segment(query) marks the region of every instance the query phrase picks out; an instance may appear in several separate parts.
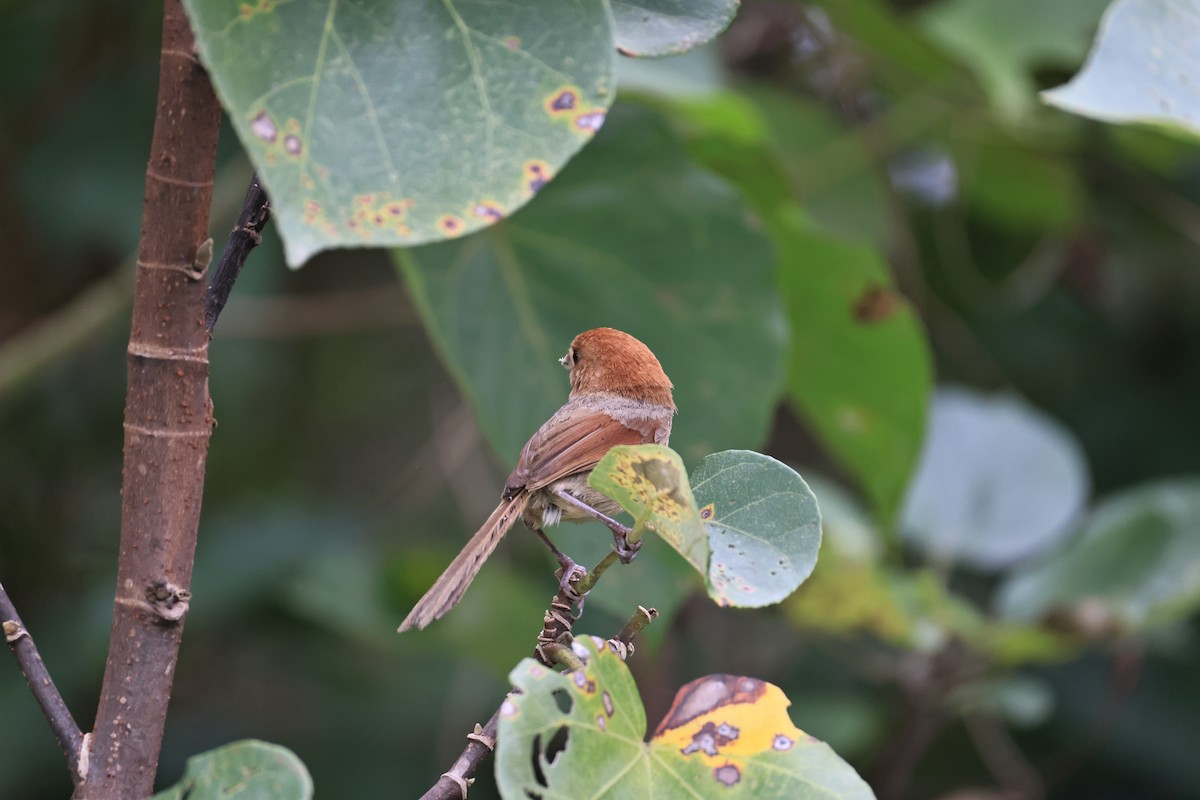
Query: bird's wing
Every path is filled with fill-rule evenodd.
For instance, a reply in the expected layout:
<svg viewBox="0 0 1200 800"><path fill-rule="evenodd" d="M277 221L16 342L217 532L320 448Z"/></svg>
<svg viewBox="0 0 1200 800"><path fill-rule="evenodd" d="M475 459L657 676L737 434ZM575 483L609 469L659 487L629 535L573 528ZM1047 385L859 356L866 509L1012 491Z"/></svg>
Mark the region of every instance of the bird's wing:
<svg viewBox="0 0 1200 800"><path fill-rule="evenodd" d="M628 427L604 412L580 407L564 406L535 433L523 449L517 466L509 476L503 497L511 497L522 489L533 491L547 486L564 477L592 469L613 446L641 444L654 441L655 424L648 422L643 431Z"/></svg>

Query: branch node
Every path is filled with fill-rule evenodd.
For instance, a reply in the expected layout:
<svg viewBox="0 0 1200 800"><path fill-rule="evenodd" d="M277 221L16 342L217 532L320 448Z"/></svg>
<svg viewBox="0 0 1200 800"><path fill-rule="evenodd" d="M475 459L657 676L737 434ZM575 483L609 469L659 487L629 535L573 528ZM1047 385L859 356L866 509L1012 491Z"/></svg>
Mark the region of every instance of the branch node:
<svg viewBox="0 0 1200 800"><path fill-rule="evenodd" d="M458 785L460 791L462 800L466 800L468 788L475 779L466 779L454 773L448 772L440 776L447 779Z"/></svg>
<svg viewBox="0 0 1200 800"><path fill-rule="evenodd" d="M174 624L180 622L187 613L191 596L190 591L181 588L170 582L163 580L157 580L148 586L145 592L149 610L165 623Z"/></svg>
<svg viewBox="0 0 1200 800"><path fill-rule="evenodd" d="M76 767L77 774L80 782L86 781L89 766L92 737L92 732L83 733L82 742L78 756Z"/></svg>
<svg viewBox="0 0 1200 800"><path fill-rule="evenodd" d="M193 258L192 265L192 269L188 272L188 276L193 280L202 280L212 260L213 252L213 239L209 237L198 246Z"/></svg>
<svg viewBox="0 0 1200 800"><path fill-rule="evenodd" d="M490 751L494 752L496 744L496 738L487 734L482 726L477 723L476 724L472 733L467 734L466 738L480 743L487 747Z"/></svg>
<svg viewBox="0 0 1200 800"><path fill-rule="evenodd" d="M5 620L3 623L3 629L6 641L11 644L23 637L30 636L18 620Z"/></svg>

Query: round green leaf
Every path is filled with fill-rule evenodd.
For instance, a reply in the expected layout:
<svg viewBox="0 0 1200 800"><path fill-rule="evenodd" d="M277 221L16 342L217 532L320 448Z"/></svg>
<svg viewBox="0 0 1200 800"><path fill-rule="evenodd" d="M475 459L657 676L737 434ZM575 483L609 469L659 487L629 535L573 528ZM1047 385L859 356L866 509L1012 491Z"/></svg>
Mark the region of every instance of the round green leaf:
<svg viewBox="0 0 1200 800"><path fill-rule="evenodd" d="M509 215L532 197L602 124L614 94L614 35L609 7L601 0L566 3L550 0L500 5L482 0L361 0L357 3L185 0L202 58L234 126L271 196L273 215L285 240L289 263L296 266L323 248L353 246L408 245L458 236Z"/></svg>
<svg viewBox="0 0 1200 800"><path fill-rule="evenodd" d="M1098 609L1119 628L1138 629L1168 623L1188 616L1200 603L1200 478L1156 483L1128 491L1101 503L1086 520L1081 533L1058 552L1011 576L999 594L999 608L1005 616L1021 620L1034 620L1054 610L1082 609L1092 618Z"/></svg>
<svg viewBox="0 0 1200 800"><path fill-rule="evenodd" d="M711 552L708 568L709 594L719 605L757 608L779 602L788 596L813 572L821 540L821 520L815 496L798 473L771 457L751 451L731 450L711 455L702 460L691 476L693 491L707 525Z"/></svg>
<svg viewBox="0 0 1200 800"><path fill-rule="evenodd" d="M615 22L617 50L625 56L660 56L682 53L713 39L730 24L739 6L739 0L612 0L611 5Z"/></svg>
<svg viewBox="0 0 1200 800"><path fill-rule="evenodd" d="M289 750L281 746L254 740L246 740L233 743L188 759L184 777L178 784L155 795L152 800L255 800L309 800L313 795L312 779L302 762Z"/></svg>
<svg viewBox="0 0 1200 800"><path fill-rule="evenodd" d="M1113 122L1138 122L1168 125L1200 136L1200 87L1196 80L1195 42L1200 35L1200 9L1195 4L1165 0L1115 0L1105 13L1093 48L1083 69L1068 84L1041 94L1046 102L1080 115Z"/></svg>
<svg viewBox="0 0 1200 800"><path fill-rule="evenodd" d="M503 798L602 797L612 800L727 798L788 798L792 800L844 800L874 798L867 784L827 746L796 728L787 714L788 700L779 688L755 678L714 674L685 685L648 743L644 708L627 666L598 639L586 636L575 643L588 655L586 671L566 674L555 672L530 659L523 660L509 676L517 690L502 705L496 759L497 782Z"/></svg>
<svg viewBox="0 0 1200 800"><path fill-rule="evenodd" d="M575 335L594 326L613 326L637 336L655 352L674 384L679 413L672 434L672 446L690 462L721 448L756 445L766 434L781 386L786 327L773 283L772 245L750 218L739 194L726 183L690 162L658 114L619 105L594 143L522 213L468 239L395 252L417 306L439 352L474 407L484 432L506 461L513 463L525 441L567 398L567 377L558 361Z"/></svg>
<svg viewBox="0 0 1200 800"><path fill-rule="evenodd" d="M1087 498L1089 481L1083 453L1069 432L1055 421L1010 396L991 398L962 389L941 389L934 398L928 435L918 468L908 491L900 519L905 538L937 560L959 561L983 569L996 569L1049 547L1066 535Z"/></svg>
<svg viewBox="0 0 1200 800"><path fill-rule="evenodd" d="M588 485L612 498L635 518L634 530L642 533L649 531L656 533L666 541L702 574L709 559L709 545L708 536L689 485L686 471L678 454L663 445L647 444L634 446L617 446L610 449L588 476Z"/></svg>

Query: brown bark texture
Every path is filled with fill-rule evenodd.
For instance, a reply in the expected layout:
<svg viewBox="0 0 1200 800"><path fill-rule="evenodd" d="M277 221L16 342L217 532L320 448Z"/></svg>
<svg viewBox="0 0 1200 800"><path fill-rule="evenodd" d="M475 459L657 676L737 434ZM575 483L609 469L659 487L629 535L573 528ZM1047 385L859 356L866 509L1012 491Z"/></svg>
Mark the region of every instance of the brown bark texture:
<svg viewBox="0 0 1200 800"><path fill-rule="evenodd" d="M208 446L213 422L209 393L204 274L211 251L208 228L220 109L209 80L196 55L192 32L179 0L166 0L157 110L145 187L144 207L127 362L128 382L125 414L120 557L111 638L97 716L90 741L87 772L74 797L84 800L142 798L152 792L184 621L187 613Z"/></svg>

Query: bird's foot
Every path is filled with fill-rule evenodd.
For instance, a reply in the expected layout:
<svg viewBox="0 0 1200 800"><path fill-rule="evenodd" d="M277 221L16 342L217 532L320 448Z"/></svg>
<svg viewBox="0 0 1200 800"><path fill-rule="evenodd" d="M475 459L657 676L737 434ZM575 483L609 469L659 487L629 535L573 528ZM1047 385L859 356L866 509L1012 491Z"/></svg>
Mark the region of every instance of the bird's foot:
<svg viewBox="0 0 1200 800"><path fill-rule="evenodd" d="M622 564L632 563L643 544L642 540L630 541L629 538L630 529L625 527L623 531L613 530L614 542L614 549L618 557Z"/></svg>
<svg viewBox="0 0 1200 800"><path fill-rule="evenodd" d="M560 594L574 606L578 606L580 612L582 612L585 597L576 590L575 585L587 575L587 570L583 567L564 555L560 560L560 567L555 574L559 579Z"/></svg>

